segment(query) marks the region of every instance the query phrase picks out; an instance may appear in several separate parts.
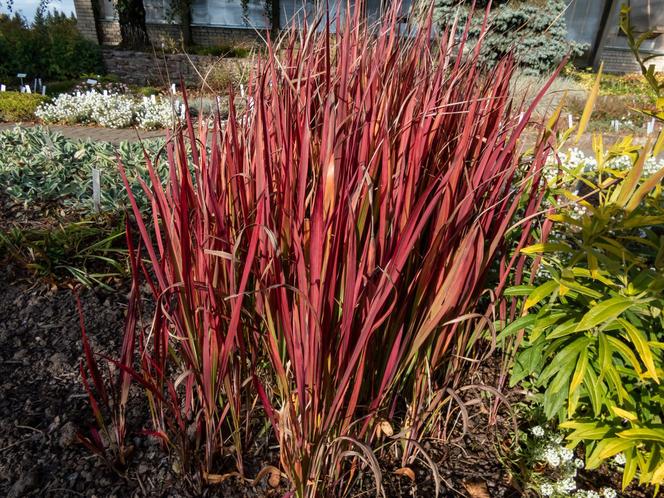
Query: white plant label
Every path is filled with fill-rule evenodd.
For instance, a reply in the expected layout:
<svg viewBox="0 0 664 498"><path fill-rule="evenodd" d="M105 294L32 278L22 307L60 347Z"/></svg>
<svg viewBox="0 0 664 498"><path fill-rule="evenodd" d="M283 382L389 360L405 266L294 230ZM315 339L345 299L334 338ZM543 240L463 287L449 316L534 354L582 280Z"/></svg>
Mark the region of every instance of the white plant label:
<svg viewBox="0 0 664 498"><path fill-rule="evenodd" d="M6 85L2 84L0 84L0 92L5 92L6 90Z"/></svg>
<svg viewBox="0 0 664 498"><path fill-rule="evenodd" d="M103 91L103 96L108 96L108 92L105 88Z"/></svg>
<svg viewBox="0 0 664 498"><path fill-rule="evenodd" d="M41 88L41 92L42 96L45 96L46 94L46 88L47 88L46 86L42 86Z"/></svg>
<svg viewBox="0 0 664 498"><path fill-rule="evenodd" d="M101 209L101 187L100 183L101 177L101 171L97 168L92 168L92 180L93 198L93 202L94 210L98 213Z"/></svg>
<svg viewBox="0 0 664 498"><path fill-rule="evenodd" d="M25 78L27 75L27 73L19 73L15 76L20 79L21 78Z"/></svg>
<svg viewBox="0 0 664 498"><path fill-rule="evenodd" d="M171 92L172 94L176 94L176 86L173 82L173 84L171 84Z"/></svg>
<svg viewBox="0 0 664 498"><path fill-rule="evenodd" d="M650 135L654 132L655 122L654 118L647 123L647 134Z"/></svg>
<svg viewBox="0 0 664 498"><path fill-rule="evenodd" d="M86 83L90 85L94 85L97 84L97 80L93 79L87 79Z"/></svg>
<svg viewBox="0 0 664 498"><path fill-rule="evenodd" d="M29 85L27 85L23 88L25 88L25 93L30 93L28 94L32 93L32 91Z"/></svg>
<svg viewBox="0 0 664 498"><path fill-rule="evenodd" d="M572 128L574 125L574 120L572 115L570 114L568 114L568 128Z"/></svg>
<svg viewBox="0 0 664 498"><path fill-rule="evenodd" d="M150 99L153 104L156 104L156 97L154 94L150 96Z"/></svg>

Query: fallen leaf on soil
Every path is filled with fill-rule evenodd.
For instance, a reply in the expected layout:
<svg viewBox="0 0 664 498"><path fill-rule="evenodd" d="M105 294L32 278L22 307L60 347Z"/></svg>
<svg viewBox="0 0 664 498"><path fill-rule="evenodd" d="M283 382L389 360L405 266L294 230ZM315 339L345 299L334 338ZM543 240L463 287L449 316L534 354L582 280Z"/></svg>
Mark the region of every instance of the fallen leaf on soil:
<svg viewBox="0 0 664 498"><path fill-rule="evenodd" d="M402 475L408 477L411 481L415 482L415 474L413 470L411 468L407 467L403 467L394 471L394 474L398 475Z"/></svg>
<svg viewBox="0 0 664 498"><path fill-rule="evenodd" d="M217 474L210 474L204 471L203 476L204 481L208 484L219 484L231 477L242 477L238 472L231 472L223 475Z"/></svg>
<svg viewBox="0 0 664 498"><path fill-rule="evenodd" d="M490 496L486 483L482 481L473 481L471 482L464 482L463 484L466 490L471 498L490 498Z"/></svg>
<svg viewBox="0 0 664 498"><path fill-rule="evenodd" d="M253 481L253 485L257 485L260 480L267 474L269 474L268 481L269 486L273 488L277 488L280 484L281 473L279 469L273 466L266 466L260 470Z"/></svg>

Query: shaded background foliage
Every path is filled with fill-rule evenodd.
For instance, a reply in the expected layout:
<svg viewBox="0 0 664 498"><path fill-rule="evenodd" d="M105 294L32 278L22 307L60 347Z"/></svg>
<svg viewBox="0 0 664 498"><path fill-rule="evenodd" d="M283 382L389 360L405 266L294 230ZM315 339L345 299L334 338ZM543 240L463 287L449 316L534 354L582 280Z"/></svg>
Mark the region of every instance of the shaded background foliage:
<svg viewBox="0 0 664 498"><path fill-rule="evenodd" d="M482 49L482 60L490 66L494 66L501 58L510 53L514 55L518 63L526 73L537 75L550 71L558 65L566 55L576 56L581 54L583 46L567 39L564 12L566 4L563 0L544 0L536 2L528 1L507 2L499 0L491 3L491 10L489 16L490 29L486 34ZM443 29L452 25L457 14L461 26L471 14L471 34L475 39L479 36L488 1L477 2L475 11L471 13L472 1L437 0L436 13L440 25Z"/></svg>
<svg viewBox="0 0 664 498"><path fill-rule="evenodd" d="M58 80L76 77L86 73L97 73L103 71L103 64L99 47L93 43L84 39L77 29L75 18L54 11L44 14L38 12L33 23L29 25L26 19L17 13L12 16L0 14L0 78L14 78L18 72L27 73L29 78L37 77Z"/></svg>

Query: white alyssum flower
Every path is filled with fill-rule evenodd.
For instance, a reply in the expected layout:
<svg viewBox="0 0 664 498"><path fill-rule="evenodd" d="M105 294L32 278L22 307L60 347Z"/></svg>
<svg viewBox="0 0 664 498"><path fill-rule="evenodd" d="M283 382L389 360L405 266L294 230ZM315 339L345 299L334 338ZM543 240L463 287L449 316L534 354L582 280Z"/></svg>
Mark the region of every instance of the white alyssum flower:
<svg viewBox="0 0 664 498"><path fill-rule="evenodd" d="M626 458L624 454L623 453L619 453L615 455L613 459L613 462L618 465L623 466L626 464Z"/></svg>
<svg viewBox="0 0 664 498"><path fill-rule="evenodd" d="M545 430L540 426L535 426L531 428L531 431L532 435L538 438L540 438L544 436L545 434Z"/></svg>
<svg viewBox="0 0 664 498"><path fill-rule="evenodd" d="M575 490L577 486L575 480L571 477L567 477L557 482L555 488L558 493L564 494L568 494Z"/></svg>
<svg viewBox="0 0 664 498"><path fill-rule="evenodd" d="M146 99L139 101L132 96L121 94L104 94L94 91L89 91L85 93L67 94L60 94L52 103L43 104L34 112L38 118L47 123L64 123L68 124L83 123L95 123L101 126L113 128L125 128L135 124L144 129L152 129L168 126L172 123L173 109L171 103L163 99Z"/></svg>
<svg viewBox="0 0 664 498"><path fill-rule="evenodd" d="M605 498L617 498L617 492L612 488L604 488L602 491L602 496Z"/></svg>
<svg viewBox="0 0 664 498"><path fill-rule="evenodd" d="M574 457L574 451L570 449L565 447L561 447L559 451L559 455L561 459L563 462L567 462L571 461Z"/></svg>
<svg viewBox="0 0 664 498"><path fill-rule="evenodd" d="M139 126L144 129L153 129L169 127L173 124L174 116L174 108L172 103L166 99L161 98L157 99L149 99L142 101L137 110L137 122Z"/></svg>
<svg viewBox="0 0 664 498"><path fill-rule="evenodd" d="M548 483L545 483L540 486L540 492L544 497L548 497L553 495L555 491L555 490L552 484Z"/></svg>
<svg viewBox="0 0 664 498"><path fill-rule="evenodd" d="M583 469L585 465L583 460L578 458L575 458L573 464L574 462L574 466L578 469Z"/></svg>
<svg viewBox="0 0 664 498"><path fill-rule="evenodd" d="M561 173L563 182L574 179L564 172L559 173L559 166L562 165L563 169L572 170L582 170L588 172L596 171L598 166L596 159L591 156L587 156L584 152L577 148L570 148L568 151L560 153L557 158L553 156L549 158L544 169L544 175L548 182L553 184ZM634 159L628 155L621 155L610 159L605 164L606 168L619 171L624 171L632 168L634 163ZM653 157L646 158L643 168L643 176L647 177L652 175L664 167L664 158L660 159Z"/></svg>
<svg viewBox="0 0 664 498"><path fill-rule="evenodd" d="M601 498L599 494L596 491L592 490L579 490L572 496L575 498Z"/></svg>
<svg viewBox="0 0 664 498"><path fill-rule="evenodd" d="M549 466L556 468L560 465L561 461L559 454L558 449L552 446L548 446L543 453L543 458Z"/></svg>

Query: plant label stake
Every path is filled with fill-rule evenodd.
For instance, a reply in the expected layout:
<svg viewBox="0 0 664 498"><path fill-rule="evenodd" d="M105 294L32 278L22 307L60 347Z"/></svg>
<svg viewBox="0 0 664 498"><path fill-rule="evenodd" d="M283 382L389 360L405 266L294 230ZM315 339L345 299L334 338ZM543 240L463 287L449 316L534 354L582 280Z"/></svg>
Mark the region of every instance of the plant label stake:
<svg viewBox="0 0 664 498"><path fill-rule="evenodd" d="M24 85L23 79L26 77L27 77L27 73L19 73L15 76L20 79L21 85L22 88Z"/></svg>
<svg viewBox="0 0 664 498"><path fill-rule="evenodd" d="M647 124L647 135L651 135L654 132L655 120L653 117Z"/></svg>
<svg viewBox="0 0 664 498"><path fill-rule="evenodd" d="M176 93L176 86L174 82L172 85L171 83L171 92L174 96Z"/></svg>
<svg viewBox="0 0 664 498"><path fill-rule="evenodd" d="M101 196L100 181L101 171L97 168L92 168L92 178L93 200L93 204L95 212L99 213L101 209Z"/></svg>
<svg viewBox="0 0 664 498"><path fill-rule="evenodd" d="M152 104L156 104L156 97L153 93L150 97L150 99L152 103Z"/></svg>
<svg viewBox="0 0 664 498"><path fill-rule="evenodd" d="M25 85L25 93L31 94L32 92L31 87L29 85Z"/></svg>
<svg viewBox="0 0 664 498"><path fill-rule="evenodd" d="M574 122L572 114L568 114L568 128L572 128L574 126Z"/></svg>
<svg viewBox="0 0 664 498"><path fill-rule="evenodd" d="M0 84L0 92L5 92L6 90L6 85L2 84Z"/></svg>
<svg viewBox="0 0 664 498"><path fill-rule="evenodd" d="M93 79L87 79L86 83L93 86L97 84L97 80Z"/></svg>
<svg viewBox="0 0 664 498"><path fill-rule="evenodd" d="M106 96L104 97L108 96L108 92L105 88L103 91L103 96Z"/></svg>

